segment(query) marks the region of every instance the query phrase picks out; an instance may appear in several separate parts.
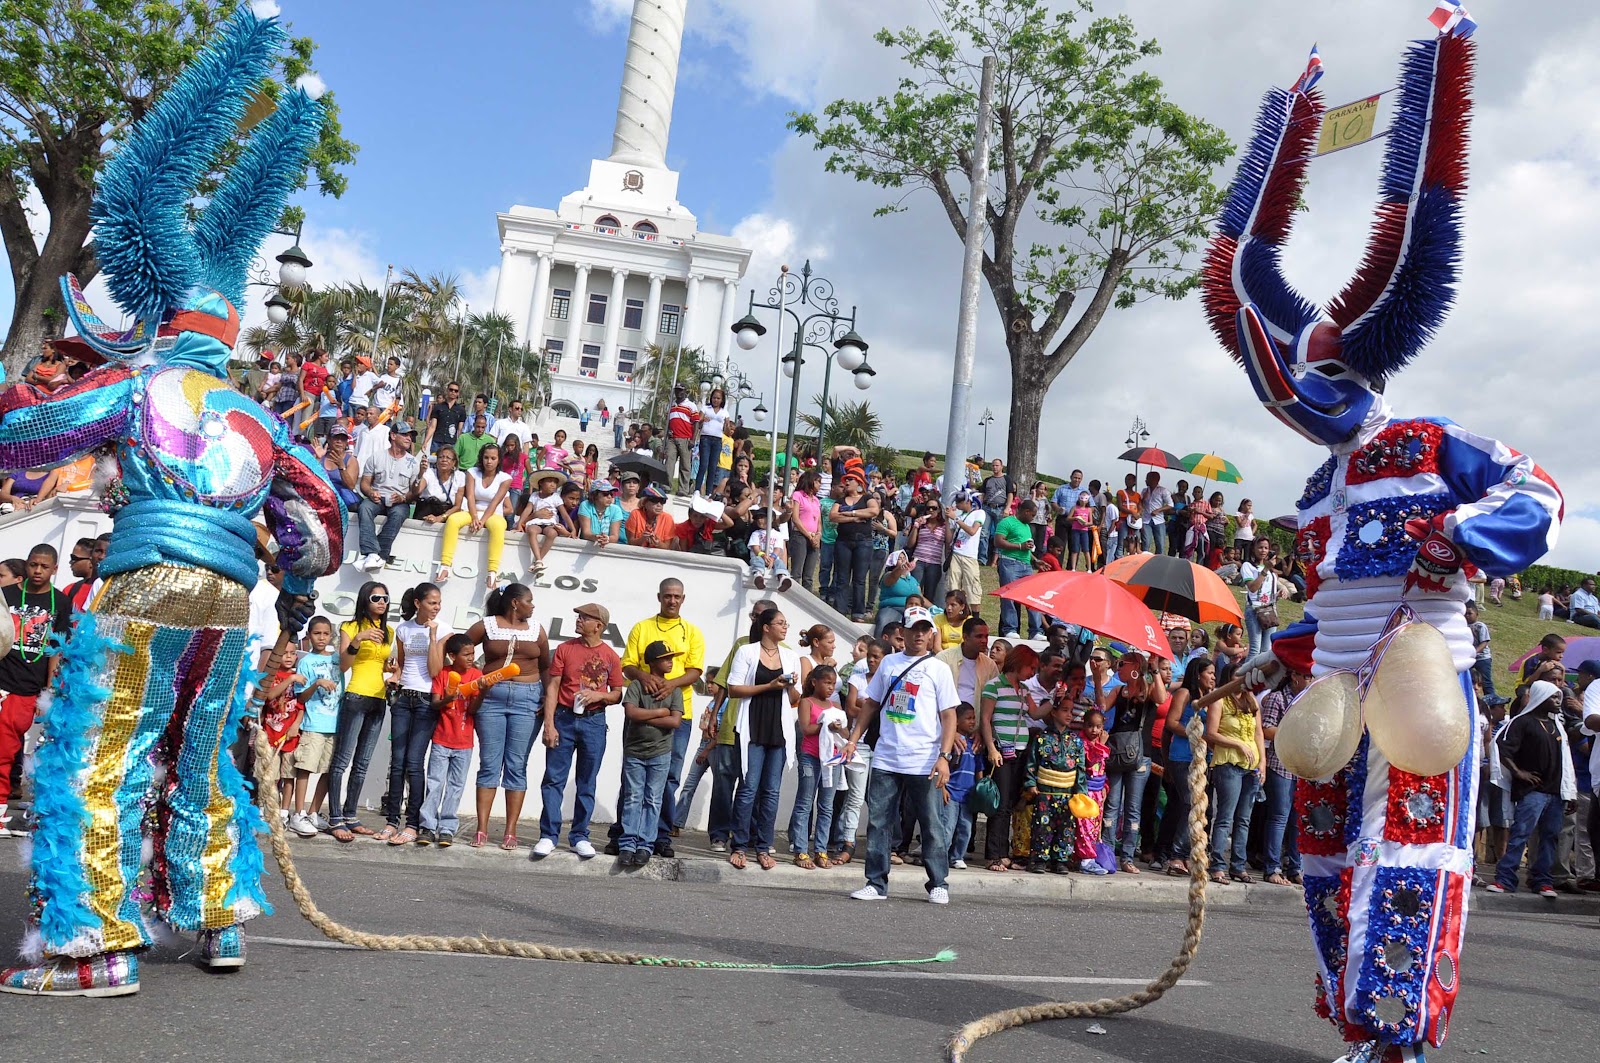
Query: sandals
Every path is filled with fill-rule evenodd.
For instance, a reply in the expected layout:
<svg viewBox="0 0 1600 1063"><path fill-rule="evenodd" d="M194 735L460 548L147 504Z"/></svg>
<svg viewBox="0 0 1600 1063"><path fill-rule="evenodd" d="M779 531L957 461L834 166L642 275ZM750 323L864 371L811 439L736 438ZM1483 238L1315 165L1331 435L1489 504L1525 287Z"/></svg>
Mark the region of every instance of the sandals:
<svg viewBox="0 0 1600 1063"><path fill-rule="evenodd" d="M1285 886L1290 884L1288 879L1282 874L1278 872L1267 875L1264 881L1271 884Z"/></svg>
<svg viewBox="0 0 1600 1063"><path fill-rule="evenodd" d="M735 850L728 856L728 862L737 869L745 869L747 865L746 854L741 850Z"/></svg>
<svg viewBox="0 0 1600 1063"><path fill-rule="evenodd" d="M762 870L766 871L770 871L776 866L776 862L771 853L766 852L762 852L757 855L757 861Z"/></svg>
<svg viewBox="0 0 1600 1063"><path fill-rule="evenodd" d="M519 843L515 834L507 832L500 843L500 848L505 851L514 851L519 847Z"/></svg>
<svg viewBox="0 0 1600 1063"><path fill-rule="evenodd" d="M1232 881L1243 884L1251 884L1255 881L1252 875L1247 871L1241 872L1230 872L1229 876Z"/></svg>
<svg viewBox="0 0 1600 1063"><path fill-rule="evenodd" d="M992 872L1008 872L1011 868L1007 860L1002 859L993 862L988 865L988 870Z"/></svg>
<svg viewBox="0 0 1600 1063"><path fill-rule="evenodd" d="M1165 874L1172 877L1179 877L1186 878L1190 876L1191 872L1186 861L1174 859L1167 862L1165 870Z"/></svg>
<svg viewBox="0 0 1600 1063"><path fill-rule="evenodd" d="M473 841L470 843L470 847L477 848L483 847L487 842L488 838L486 832L480 830L475 833Z"/></svg>
<svg viewBox="0 0 1600 1063"><path fill-rule="evenodd" d="M368 830L366 833L371 834L377 842L390 842L399 832L399 828L392 824L386 824L381 831L374 833ZM354 828L357 834L362 833L361 828Z"/></svg>
<svg viewBox="0 0 1600 1063"><path fill-rule="evenodd" d="M812 870L816 866L810 853L801 852L794 854L793 861L796 867L808 870Z"/></svg>
<svg viewBox="0 0 1600 1063"><path fill-rule="evenodd" d="M355 835L367 837L378 837L379 833L358 822L347 825L348 829Z"/></svg>
<svg viewBox="0 0 1600 1063"><path fill-rule="evenodd" d="M348 844L353 842L355 837L352 831L345 825L341 824L331 828L331 833L335 840L343 844Z"/></svg>
<svg viewBox="0 0 1600 1063"><path fill-rule="evenodd" d="M817 868L826 869L831 867L831 862L827 854L823 852L816 853L815 862Z"/></svg>
<svg viewBox="0 0 1600 1063"><path fill-rule="evenodd" d="M835 858L835 862L841 865L845 865L850 863L854 856L856 849L855 843L846 843Z"/></svg>
<svg viewBox="0 0 1600 1063"><path fill-rule="evenodd" d="M1230 885L1231 882L1228 876L1222 871L1216 871L1210 873L1208 877L1211 883L1218 885Z"/></svg>
<svg viewBox="0 0 1600 1063"><path fill-rule="evenodd" d="M893 865L904 865L906 862L905 858L898 852L892 852L890 856L890 863Z"/></svg>
<svg viewBox="0 0 1600 1063"><path fill-rule="evenodd" d="M388 844L392 846L402 846L416 843L418 838L417 830L407 827L388 839Z"/></svg>

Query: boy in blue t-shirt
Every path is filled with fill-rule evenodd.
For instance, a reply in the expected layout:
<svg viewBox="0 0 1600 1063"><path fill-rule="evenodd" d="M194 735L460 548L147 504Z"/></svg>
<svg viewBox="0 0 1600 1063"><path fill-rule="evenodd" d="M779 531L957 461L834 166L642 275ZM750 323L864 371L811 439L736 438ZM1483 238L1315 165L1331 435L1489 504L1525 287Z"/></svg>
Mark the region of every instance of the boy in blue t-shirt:
<svg viewBox="0 0 1600 1063"><path fill-rule="evenodd" d="M312 619L306 631L312 650L302 654L295 670L306 682L296 684L295 694L304 707L299 744L295 751L293 810L288 822L288 828L303 837L313 837L328 826L318 811L327 795L331 762L343 689L343 672L330 646L335 631L328 617L318 616ZM319 775L308 806L307 798L310 776Z"/></svg>
<svg viewBox="0 0 1600 1063"><path fill-rule="evenodd" d="M947 797L941 809L946 835L950 838L949 867L966 868L965 856L971 839L975 816L966 804L966 798L976 784L978 759L975 752L978 715L975 706L963 701L956 709L957 736L952 752L952 766L945 792Z"/></svg>

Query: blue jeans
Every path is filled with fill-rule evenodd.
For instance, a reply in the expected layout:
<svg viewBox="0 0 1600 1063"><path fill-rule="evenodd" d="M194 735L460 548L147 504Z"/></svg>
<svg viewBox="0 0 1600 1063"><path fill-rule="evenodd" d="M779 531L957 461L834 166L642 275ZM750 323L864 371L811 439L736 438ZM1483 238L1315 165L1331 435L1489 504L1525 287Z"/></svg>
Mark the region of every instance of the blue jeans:
<svg viewBox="0 0 1600 1063"><path fill-rule="evenodd" d="M772 850L786 750L780 746L768 747L751 743L747 750L746 774L737 794L731 848L737 852L753 847L758 854Z"/></svg>
<svg viewBox="0 0 1600 1063"><path fill-rule="evenodd" d="M620 852L652 848L653 829L660 817L672 755L669 751L647 758L625 755L623 761L623 776L628 785L628 797L623 806L622 817L623 828L619 843Z"/></svg>
<svg viewBox="0 0 1600 1063"><path fill-rule="evenodd" d="M890 772L874 768L870 773L867 790L868 826L865 866L866 882L880 893L887 895L890 864L890 853L899 824L902 796L907 799L913 820L921 829L923 862L928 890L947 886L949 839L944 830L940 809L943 802L943 793L928 775Z"/></svg>
<svg viewBox="0 0 1600 1063"><path fill-rule="evenodd" d="M421 825L420 813L426 782L426 760L437 718L429 694L410 690L400 690L391 702L390 733L391 745L389 782L383 805L383 813L388 824L398 827L402 824L415 830Z"/></svg>
<svg viewBox="0 0 1600 1063"><path fill-rule="evenodd" d="M1151 524L1147 520L1142 530L1142 541L1146 551L1158 554L1167 554L1168 548L1167 527L1165 523L1158 525Z"/></svg>
<svg viewBox="0 0 1600 1063"><path fill-rule="evenodd" d="M940 601L938 591L944 577L944 567L942 563L934 562L917 562L912 573L920 584L922 596L932 602Z"/></svg>
<svg viewBox="0 0 1600 1063"><path fill-rule="evenodd" d="M681 831L686 825L695 795L702 779L711 769L710 758L715 749L708 751L703 764L699 755L701 749L697 748L695 755L688 759L690 767L687 775L679 789L673 802L673 826Z"/></svg>
<svg viewBox="0 0 1600 1063"><path fill-rule="evenodd" d="M948 860L951 865L964 861L971 840L975 817L971 810L961 801L948 801L940 805L941 822L949 838Z"/></svg>
<svg viewBox="0 0 1600 1063"><path fill-rule="evenodd" d="M358 803L370 762L380 737L387 706L383 698L346 693L340 707L335 745L329 772L329 795L330 821L334 827L357 822ZM349 771L347 790L345 774Z"/></svg>
<svg viewBox="0 0 1600 1063"><path fill-rule="evenodd" d="M487 789L502 787L508 791L527 791L526 770L542 707L543 682L525 683L509 681L494 685L485 695L475 715L475 728L479 743L480 763L475 786Z"/></svg>
<svg viewBox="0 0 1600 1063"><path fill-rule="evenodd" d="M991 508L983 507L986 517L981 533L979 556L979 565L988 565L993 556L992 549L992 543L994 536L994 530L1004 514L1003 510L998 508Z"/></svg>
<svg viewBox="0 0 1600 1063"><path fill-rule="evenodd" d="M562 805L574 758L577 762L577 785L574 814L568 833L569 845L588 839L596 792L596 783L607 741L606 717L603 711L576 715L569 708L558 707L553 719L559 743L547 752L541 788L540 838L558 842L562 824Z"/></svg>
<svg viewBox="0 0 1600 1063"><path fill-rule="evenodd" d="M472 748L454 749L432 744L427 769L427 787L421 810L421 827L437 833L455 834L459 825L457 811L464 792L466 779L473 752Z"/></svg>
<svg viewBox="0 0 1600 1063"><path fill-rule="evenodd" d="M836 791L836 807L828 852L841 852L846 844L852 845L856 843L860 812L865 802L866 789L870 771L871 749L863 744L858 746L855 759L845 765L847 789L840 796Z"/></svg>
<svg viewBox="0 0 1600 1063"><path fill-rule="evenodd" d="M1551 869L1556 853L1556 846L1563 827L1564 815L1563 802L1559 796L1531 791L1515 803L1515 817L1505 855L1496 868L1496 882L1507 891L1515 891L1517 884L1518 870L1530 839L1536 829L1540 836L1539 846L1529 870L1528 883L1533 890L1554 884Z"/></svg>
<svg viewBox="0 0 1600 1063"><path fill-rule="evenodd" d="M1494 683L1493 676L1492 657L1474 660L1473 670L1480 676L1483 689L1486 699L1499 699Z"/></svg>
<svg viewBox="0 0 1600 1063"><path fill-rule="evenodd" d="M833 601L833 581L835 565L835 549L836 543L824 540L821 544L819 552L820 560L816 577L816 594L826 602Z"/></svg>
<svg viewBox="0 0 1600 1063"><path fill-rule="evenodd" d="M710 840L728 842L731 838L735 825L735 798L742 771L738 744L719 745L712 751L712 793L708 829Z"/></svg>
<svg viewBox="0 0 1600 1063"><path fill-rule="evenodd" d="M722 440L720 434L715 436L702 434L699 439L698 465L695 482L696 489L703 487L708 494L715 486L714 480L717 472Z"/></svg>
<svg viewBox="0 0 1600 1063"><path fill-rule="evenodd" d="M1268 875L1278 872L1297 874L1302 870L1297 839L1299 818L1294 815L1293 802L1295 778L1277 775L1269 769L1266 780L1267 808L1267 831L1265 841L1265 868Z"/></svg>
<svg viewBox="0 0 1600 1063"><path fill-rule="evenodd" d="M1209 870L1213 872L1227 871L1236 874L1245 872L1247 865L1247 846L1252 809L1258 786L1256 771L1233 764L1223 764L1212 767L1211 778L1214 795L1214 816L1211 834Z"/></svg>
<svg viewBox="0 0 1600 1063"><path fill-rule="evenodd" d="M821 785L822 768L819 756L801 752L798 758L799 771L797 789L788 832L791 853L826 853L833 817L834 790ZM811 823L815 812L815 830Z"/></svg>
<svg viewBox="0 0 1600 1063"><path fill-rule="evenodd" d="M997 559L997 567L1000 587L1004 587L1011 583L1033 574L1032 568L1028 563L1016 560L1001 554ZM1002 597L1000 605L1000 634L1009 635L1020 630L1019 606L1013 601Z"/></svg>
<svg viewBox="0 0 1600 1063"><path fill-rule="evenodd" d="M668 795L661 803L658 828L655 843L656 847L669 845L675 811L672 796L677 793L683 763L691 735L698 733L689 721L684 721L674 730L669 771L664 793ZM627 803L630 793L630 783L624 773L619 790L618 803L619 810ZM620 838L623 830L621 814L608 830L608 838L614 841Z"/></svg>
<svg viewBox="0 0 1600 1063"><path fill-rule="evenodd" d="M1248 637L1248 656L1252 657L1270 646L1271 637L1276 628L1263 628L1260 624L1253 607L1246 603L1244 610L1245 627Z"/></svg>
<svg viewBox="0 0 1600 1063"><path fill-rule="evenodd" d="M391 556L393 544L409 512L409 503L401 503L390 505L375 502L368 498L363 497L358 506L359 548L362 555L375 554L387 558ZM384 526L381 532L376 531L376 520L379 516L384 518Z"/></svg>
<svg viewBox="0 0 1600 1063"><path fill-rule="evenodd" d="M1105 841L1121 859L1131 861L1136 857L1140 834L1143 796L1150 773L1150 759L1141 755L1137 766L1124 772L1108 772L1106 776Z"/></svg>
<svg viewBox="0 0 1600 1063"><path fill-rule="evenodd" d="M842 537L835 542L834 555L835 580L833 601L835 609L851 617L864 615L866 607L866 582L872 556L872 545L870 536L860 536L849 539Z"/></svg>
<svg viewBox="0 0 1600 1063"><path fill-rule="evenodd" d="M613 422L612 426L613 434L614 447L619 450L623 447L624 439L624 423L621 418L617 418Z"/></svg>

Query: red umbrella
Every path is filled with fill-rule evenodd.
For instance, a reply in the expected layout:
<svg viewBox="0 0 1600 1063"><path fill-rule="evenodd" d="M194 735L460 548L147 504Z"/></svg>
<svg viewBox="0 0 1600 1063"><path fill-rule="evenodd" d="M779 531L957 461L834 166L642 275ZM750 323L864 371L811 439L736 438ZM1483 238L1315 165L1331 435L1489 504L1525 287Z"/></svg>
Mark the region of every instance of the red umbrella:
<svg viewBox="0 0 1600 1063"><path fill-rule="evenodd" d="M1187 471L1181 457L1156 447L1138 447L1126 451L1119 456L1119 460L1127 460L1140 465L1149 465L1156 468L1166 468Z"/></svg>
<svg viewBox="0 0 1600 1063"><path fill-rule="evenodd" d="M1013 582L991 593L1049 615L1065 623L1078 625L1108 638L1126 643L1136 649L1170 660L1172 652L1157 620L1148 607L1125 588L1097 573L1056 571L1038 573Z"/></svg>

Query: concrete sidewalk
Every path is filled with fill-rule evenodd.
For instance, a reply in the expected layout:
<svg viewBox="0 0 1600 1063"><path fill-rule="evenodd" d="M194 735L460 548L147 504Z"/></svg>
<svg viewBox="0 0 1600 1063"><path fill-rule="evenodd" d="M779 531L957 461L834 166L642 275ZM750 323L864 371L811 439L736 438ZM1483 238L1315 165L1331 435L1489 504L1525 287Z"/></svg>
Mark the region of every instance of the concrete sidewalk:
<svg viewBox="0 0 1600 1063"><path fill-rule="evenodd" d="M289 835L294 856L410 867L452 867L567 876L627 877L656 881L804 890L845 895L862 885L861 851L848 865L812 870L797 868L781 850L776 868L763 872L752 857L743 871L729 864L725 855L711 852L706 834L688 832L674 840L675 859L654 858L644 869L619 869L615 858L602 855L585 862L563 845L545 859L531 857L531 841L523 840L515 852L498 849L501 830L490 830L490 843L479 849L470 848L471 830L465 826L452 848L392 846L361 837L346 846L324 834L310 839ZM998 873L974 866L951 871L948 885L953 898L1063 902L1070 900L1108 904L1162 904L1180 907L1187 905L1188 880L1145 871L1137 875L1119 873L1108 876ZM1600 895L1563 895L1553 902L1529 893L1499 896L1476 889L1471 900L1475 909L1600 914ZM1300 889L1258 882L1251 884L1207 885L1207 907L1300 906L1304 900ZM922 867L908 864L891 869L890 896L921 898L925 881ZM595 824L594 839L598 848L605 843L605 824ZM268 870L276 866L269 855Z"/></svg>

